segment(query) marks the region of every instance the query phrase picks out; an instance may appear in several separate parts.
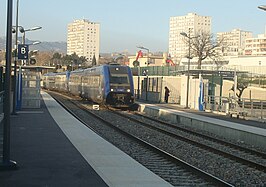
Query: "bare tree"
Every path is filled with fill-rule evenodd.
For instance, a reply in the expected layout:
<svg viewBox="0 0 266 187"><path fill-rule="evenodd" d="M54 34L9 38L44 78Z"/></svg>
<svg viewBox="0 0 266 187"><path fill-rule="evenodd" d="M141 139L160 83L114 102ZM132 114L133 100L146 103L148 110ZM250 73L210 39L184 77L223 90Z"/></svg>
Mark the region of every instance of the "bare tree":
<svg viewBox="0 0 266 187"><path fill-rule="evenodd" d="M248 78L250 78L248 74L240 74L237 81L236 90L236 97L237 95L239 102L240 100L242 95L245 89L248 87L250 79ZM234 91L235 86L234 85L233 83L231 90L230 88L230 90Z"/></svg>
<svg viewBox="0 0 266 187"><path fill-rule="evenodd" d="M237 95L239 102L244 91L248 86L248 84L244 82L238 82L237 85L237 91L239 92L236 92L236 97ZM234 91L234 85L232 85L232 88L230 90Z"/></svg>
<svg viewBox="0 0 266 187"><path fill-rule="evenodd" d="M227 60L226 62L222 55L221 56L217 56L211 57L211 58L216 66L216 70L218 71L221 67L229 63L228 62Z"/></svg>
<svg viewBox="0 0 266 187"><path fill-rule="evenodd" d="M36 57L36 61L37 61L36 65L50 65L51 60L53 55L52 52L39 52L34 56Z"/></svg>
<svg viewBox="0 0 266 187"><path fill-rule="evenodd" d="M202 31L195 34L196 37L192 37L190 43L191 41L191 55L197 57L198 59L198 69L201 69L202 61L208 57L212 59L217 59L221 57L222 55L220 50L218 50L222 45L222 39L216 40L213 35ZM189 38L185 38L186 42L189 43Z"/></svg>

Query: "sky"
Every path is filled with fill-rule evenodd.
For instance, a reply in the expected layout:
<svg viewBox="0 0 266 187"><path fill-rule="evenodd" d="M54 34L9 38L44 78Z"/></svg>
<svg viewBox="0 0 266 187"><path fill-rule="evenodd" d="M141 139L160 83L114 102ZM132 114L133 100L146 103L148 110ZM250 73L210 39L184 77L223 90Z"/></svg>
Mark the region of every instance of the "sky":
<svg viewBox="0 0 266 187"><path fill-rule="evenodd" d="M26 37L32 40L47 41L67 41L67 25L77 19L86 19L91 21L100 23L100 53L119 52L127 51L132 53L139 50L135 47L140 45L150 49L151 52L168 51L169 19L174 16L184 16L191 12L199 15L212 17L212 33L223 32L230 31L235 28L253 32L253 36L260 34L265 32L266 18L266 12L257 8L260 5L266 5L266 0L171 0L94 0L42 0L19 0L19 24L26 29L36 26L42 26L42 30L27 32ZM6 36L6 28L7 0L0 0L0 36ZM13 25L15 25L16 9L17 0L13 0Z"/></svg>

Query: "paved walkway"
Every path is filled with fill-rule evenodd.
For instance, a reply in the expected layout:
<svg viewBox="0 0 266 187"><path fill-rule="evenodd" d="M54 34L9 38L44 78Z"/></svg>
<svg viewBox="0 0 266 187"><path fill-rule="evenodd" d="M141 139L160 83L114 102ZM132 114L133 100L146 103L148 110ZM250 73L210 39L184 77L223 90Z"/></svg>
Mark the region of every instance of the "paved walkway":
<svg viewBox="0 0 266 187"><path fill-rule="evenodd" d="M41 104L41 109L35 110L30 110L21 111L17 116L11 116L11 160L18 162L19 169L14 171L0 171L0 187L39 186L92 186L103 187L107 186L105 183L97 174L93 169L84 159L70 142L51 117L43 102Z"/></svg>

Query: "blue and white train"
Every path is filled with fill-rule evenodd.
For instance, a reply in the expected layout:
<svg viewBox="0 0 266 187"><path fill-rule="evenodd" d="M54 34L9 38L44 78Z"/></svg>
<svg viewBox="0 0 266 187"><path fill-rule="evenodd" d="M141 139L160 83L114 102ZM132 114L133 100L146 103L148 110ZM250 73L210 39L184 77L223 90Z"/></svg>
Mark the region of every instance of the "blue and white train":
<svg viewBox="0 0 266 187"><path fill-rule="evenodd" d="M73 72L59 73L48 73L43 76L43 87L52 90L70 92L70 93L95 102L101 104L108 105L116 107L129 107L133 106L134 102L134 97L133 78L131 70L128 66L123 66L116 64L106 65L98 66L86 69L71 71Z"/></svg>

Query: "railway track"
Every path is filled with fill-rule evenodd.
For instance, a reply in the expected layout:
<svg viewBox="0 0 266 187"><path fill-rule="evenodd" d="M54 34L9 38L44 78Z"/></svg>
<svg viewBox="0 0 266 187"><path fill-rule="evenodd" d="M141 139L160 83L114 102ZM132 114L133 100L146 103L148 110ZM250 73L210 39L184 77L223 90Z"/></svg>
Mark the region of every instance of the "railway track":
<svg viewBox="0 0 266 187"><path fill-rule="evenodd" d="M185 128L181 127L168 123L134 112L134 115L125 115L125 113L121 113L116 110L109 108L115 114L147 127L163 133L175 138L180 139L187 142L214 153L221 155L225 157L254 168L261 171L266 172L266 154L261 152L244 147L222 140L190 130ZM136 118L136 115L140 116L141 118ZM146 121L143 121L142 118L146 119Z"/></svg>
<svg viewBox="0 0 266 187"><path fill-rule="evenodd" d="M98 126L102 126L103 123L108 129L109 127L113 131L107 130L109 133L112 132L112 135L108 138L108 142L110 137L115 137L116 141L112 140L116 144L123 144L117 147L124 147L129 155L158 175L160 176L170 183L175 186L232 186L232 185L202 170L183 161L175 156L140 138L124 130L117 125L116 121L111 121L99 115L99 112L95 111L91 112L85 105L81 105L80 102L76 102L71 99L64 100L58 98L58 96L52 94L53 97L63 106L77 118L92 129L97 133L100 134L95 127L88 125L89 121L91 121L91 118L87 119L84 119L84 113L85 113L88 114L98 121ZM74 111L78 111L83 113L78 115Z"/></svg>
<svg viewBox="0 0 266 187"><path fill-rule="evenodd" d="M140 115L141 119L137 119L136 114L124 114L128 112L116 112L111 116L116 119L116 114L120 116L125 118L125 120L134 122L140 126L140 125L174 138L175 139L180 140L196 147L200 149L204 149L203 154L209 157L211 152L212 158L208 161L211 163L215 163L217 168L224 167L223 170L229 169L223 173L217 175L217 176L235 185L240 186L251 186L257 184L254 186L264 186L266 178L266 165L265 154L256 150L250 149L228 142L192 131L181 128L184 131L176 130L180 128L175 126L165 129L165 124L170 125L164 122L158 121L154 118L144 117ZM169 151L178 157L183 158L181 154L174 150L173 152ZM248 179L251 173L251 175L255 174L253 179ZM213 169L207 165L206 170L208 171ZM215 161L211 161L213 157L217 157ZM238 172L242 172L243 173L238 176ZM149 119L147 121L143 120L143 118ZM165 147L162 149L166 150L169 149ZM200 168L205 170L205 166ZM231 172L230 177L227 175ZM210 173L214 174L217 172L212 172ZM220 165L216 163L220 163Z"/></svg>

